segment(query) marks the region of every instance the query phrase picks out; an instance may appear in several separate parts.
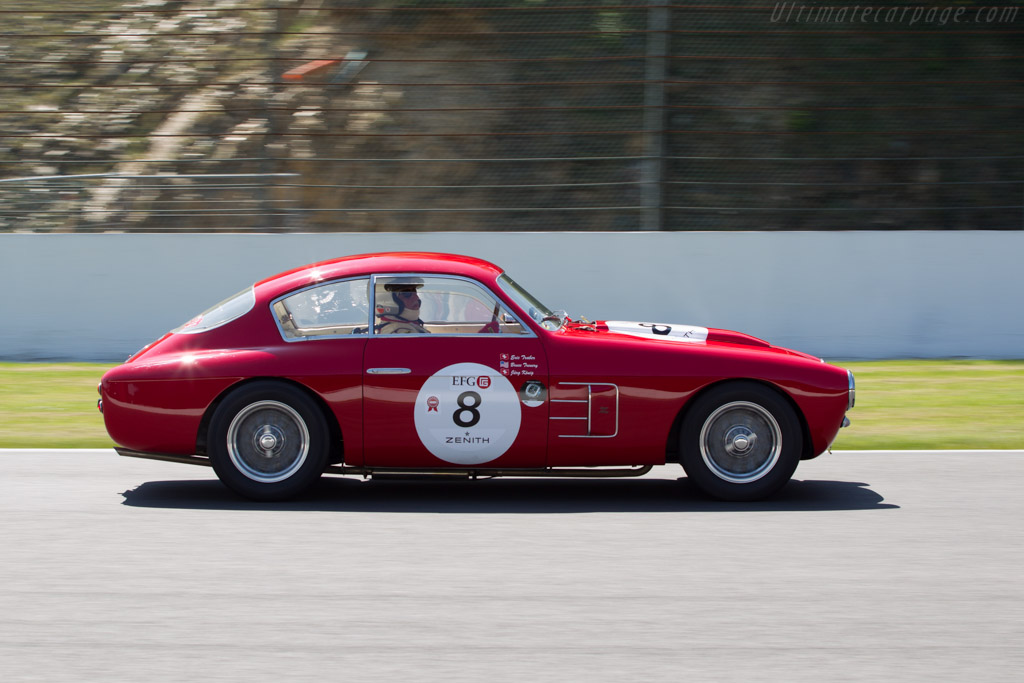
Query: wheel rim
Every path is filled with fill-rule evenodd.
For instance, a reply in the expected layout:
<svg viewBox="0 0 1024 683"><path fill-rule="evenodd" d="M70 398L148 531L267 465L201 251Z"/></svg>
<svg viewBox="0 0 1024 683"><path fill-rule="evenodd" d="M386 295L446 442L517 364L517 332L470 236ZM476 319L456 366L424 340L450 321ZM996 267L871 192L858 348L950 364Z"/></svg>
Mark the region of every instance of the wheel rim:
<svg viewBox="0 0 1024 683"><path fill-rule="evenodd" d="M310 439L308 429L302 417L291 407L281 402L266 400L251 404L240 411L230 423L227 434L227 447L230 460L238 471L250 479L262 483L274 483L287 479L302 467L308 456Z"/></svg>
<svg viewBox="0 0 1024 683"><path fill-rule="evenodd" d="M773 415L760 405L751 402L737 401L720 406L706 420L700 433L700 448L703 461L714 475L727 482L744 484L759 480L771 471L780 458L782 443L781 429Z"/></svg>

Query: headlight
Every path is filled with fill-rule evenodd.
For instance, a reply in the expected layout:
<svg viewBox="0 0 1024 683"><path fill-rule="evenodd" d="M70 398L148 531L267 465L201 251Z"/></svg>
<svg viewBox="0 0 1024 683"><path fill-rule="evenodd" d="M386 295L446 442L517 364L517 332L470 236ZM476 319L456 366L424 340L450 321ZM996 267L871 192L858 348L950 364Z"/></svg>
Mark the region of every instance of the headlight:
<svg viewBox="0 0 1024 683"><path fill-rule="evenodd" d="M848 410L853 408L855 405L855 397L856 393L855 388L855 383L854 376L852 372L848 370Z"/></svg>

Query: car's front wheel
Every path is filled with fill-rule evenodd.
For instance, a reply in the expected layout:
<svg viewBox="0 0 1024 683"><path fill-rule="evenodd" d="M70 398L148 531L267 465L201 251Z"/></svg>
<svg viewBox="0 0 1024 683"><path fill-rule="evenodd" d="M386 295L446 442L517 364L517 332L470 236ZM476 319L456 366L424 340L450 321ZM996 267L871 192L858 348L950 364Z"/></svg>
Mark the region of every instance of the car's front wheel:
<svg viewBox="0 0 1024 683"><path fill-rule="evenodd" d="M717 498L732 501L756 500L772 495L789 481L799 461L802 448L802 434L797 416L786 400L770 387L751 382L734 382L716 387L698 398L688 413L681 430L681 462L688 476L701 490Z"/></svg>
<svg viewBox="0 0 1024 683"><path fill-rule="evenodd" d="M215 471L223 483L238 494L257 500L281 500L293 497L307 489L323 472L328 462L329 432L325 419L316 403L299 388L279 382L261 381L245 385L228 395L215 411L210 423L209 456Z"/></svg>

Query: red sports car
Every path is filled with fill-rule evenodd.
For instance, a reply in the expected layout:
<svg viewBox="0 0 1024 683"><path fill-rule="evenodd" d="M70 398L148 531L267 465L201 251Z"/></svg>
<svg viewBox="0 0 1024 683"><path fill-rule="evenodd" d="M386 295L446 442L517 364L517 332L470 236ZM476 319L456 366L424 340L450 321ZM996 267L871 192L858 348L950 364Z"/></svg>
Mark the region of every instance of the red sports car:
<svg viewBox="0 0 1024 683"><path fill-rule="evenodd" d="M816 457L829 447L854 404L854 381L851 372L738 332L676 324L573 320L564 312L549 309L493 264L466 256L424 253L391 253L347 257L301 267L261 281L175 329L103 375L99 406L119 454L212 466L220 479L238 494L260 500L286 499L302 493L322 474L436 473L482 476L636 476L664 463L680 463L691 480L709 495L728 500L753 500L773 494L790 479L799 461Z"/></svg>

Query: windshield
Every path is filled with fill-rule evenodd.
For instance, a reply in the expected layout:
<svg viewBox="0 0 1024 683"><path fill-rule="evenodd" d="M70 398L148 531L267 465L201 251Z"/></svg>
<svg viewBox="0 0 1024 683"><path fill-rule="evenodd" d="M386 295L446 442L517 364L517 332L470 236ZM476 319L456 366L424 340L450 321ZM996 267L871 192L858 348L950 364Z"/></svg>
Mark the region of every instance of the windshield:
<svg viewBox="0 0 1024 683"><path fill-rule="evenodd" d="M557 315L534 297L506 274L502 274L497 281L502 290L523 310L537 323L542 324L544 319Z"/></svg>

